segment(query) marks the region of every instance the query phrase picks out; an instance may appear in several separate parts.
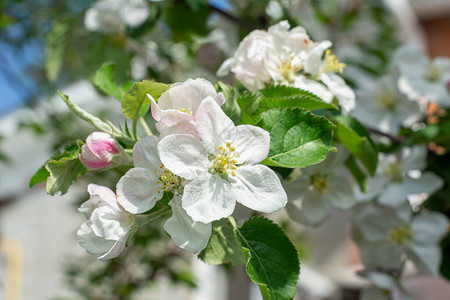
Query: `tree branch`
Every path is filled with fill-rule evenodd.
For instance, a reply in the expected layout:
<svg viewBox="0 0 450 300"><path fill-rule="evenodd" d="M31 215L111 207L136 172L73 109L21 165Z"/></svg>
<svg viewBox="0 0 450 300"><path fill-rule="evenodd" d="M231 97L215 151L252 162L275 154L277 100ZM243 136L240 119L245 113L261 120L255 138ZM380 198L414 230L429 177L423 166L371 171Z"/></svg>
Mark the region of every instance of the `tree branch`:
<svg viewBox="0 0 450 300"><path fill-rule="evenodd" d="M213 5L209 4L209 8L213 11L232 21L238 25L242 28L247 30L250 31L257 29L255 26L249 23L245 20L237 17L227 12L220 9Z"/></svg>

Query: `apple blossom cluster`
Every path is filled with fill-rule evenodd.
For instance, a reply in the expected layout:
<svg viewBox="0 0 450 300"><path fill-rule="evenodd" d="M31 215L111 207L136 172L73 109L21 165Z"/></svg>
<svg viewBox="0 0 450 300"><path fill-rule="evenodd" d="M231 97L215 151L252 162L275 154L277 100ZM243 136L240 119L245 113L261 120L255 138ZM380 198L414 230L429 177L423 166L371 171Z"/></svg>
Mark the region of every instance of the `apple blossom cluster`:
<svg viewBox="0 0 450 300"><path fill-rule="evenodd" d="M271 85L284 85L299 88L310 92L318 96L324 101L330 103L336 98L344 113L351 111L355 105L355 94L338 74L343 72L345 64L340 62L334 53L329 49L333 44L329 41L315 42L311 40L303 27L296 27L291 29L288 21L282 21L270 27L267 31L255 30L243 39L234 55L223 63L219 70L217 75L226 75L230 70L244 86L251 91L258 90Z"/></svg>
<svg viewBox="0 0 450 300"><path fill-rule="evenodd" d="M373 176L367 178L364 184L352 184L342 167L350 158L351 153L341 146L336 153L329 154L326 160L316 165L294 170L283 183L289 199L285 209L291 219L306 225L318 226L328 218L332 207L351 211L352 236L360 248L362 261L366 268L363 275L374 282L374 287L364 292L364 298L373 299L387 291L391 295L401 293L402 289L397 283L404 267L404 256L413 261L418 269L437 276L441 256L438 243L448 231L448 220L441 214L422 211L421 205L428 197L443 187L444 181L432 172L425 170L428 150L425 146L406 147L401 144L395 151L378 152L378 164ZM415 129L425 117L425 111L428 103L435 102L444 107L450 107L450 60L446 58L437 58L432 61L419 51L409 46L400 47L394 55L390 73L378 78L364 81L360 78L355 78L358 85L357 98L339 75L345 67L329 49L331 41L312 42L303 27L291 28L285 20L265 30L255 30L243 39L233 57L224 62L217 74L224 75L231 71L244 86L251 91L256 91L272 85L285 85L309 91L329 103L336 99L344 112L358 119L371 130L385 135L378 139L383 142L386 136L397 135L402 128Z"/></svg>
<svg viewBox="0 0 450 300"><path fill-rule="evenodd" d="M135 145L132 152L134 166L118 181L115 193L105 187L92 184L88 187L91 198L81 206L80 210L88 219L81 227L78 233L79 244L90 253L101 253L100 259L109 259L120 254L131 233L146 217L145 213L152 209L165 193L174 194L169 204L172 209L172 215L167 221L164 228L178 246L195 254L205 248L211 235L211 222L230 216L233 212L237 202L251 209L266 213L278 211L286 205L287 197L275 172L266 166L257 164L265 159L269 151L270 137L268 132L259 127L248 125L235 126L231 120L219 107L225 102L224 95L217 93L211 83L203 79L197 78L174 84L161 95L157 103L150 94L152 114L159 132L159 137L152 135L141 138ZM87 138L80 155L81 162L90 169L100 169L109 166L120 152L119 147L112 137L105 133L95 132Z"/></svg>

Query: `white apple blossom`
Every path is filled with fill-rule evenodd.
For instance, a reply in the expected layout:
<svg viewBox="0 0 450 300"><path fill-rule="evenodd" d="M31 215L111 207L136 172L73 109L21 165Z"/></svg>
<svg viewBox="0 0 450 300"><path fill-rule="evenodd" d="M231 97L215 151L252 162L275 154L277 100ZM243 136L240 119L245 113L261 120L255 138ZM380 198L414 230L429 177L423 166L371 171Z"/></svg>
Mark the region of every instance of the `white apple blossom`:
<svg viewBox="0 0 450 300"><path fill-rule="evenodd" d="M296 179L290 182L283 182L289 200L286 206L286 211L292 219L303 224L308 225L317 226L327 218L330 214L331 206L341 209L346 210L353 206L355 201L348 179L339 172L339 168L348 156L348 152L343 148L336 152L328 154L326 160L320 164L308 167L301 170L302 174Z"/></svg>
<svg viewBox="0 0 450 300"><path fill-rule="evenodd" d="M233 57L224 62L218 72L219 75L225 75L231 70L239 81L248 89L252 91L258 90L273 84L282 84L287 85L291 83L295 74L302 69L307 49L313 44L306 32L304 28L298 26L289 31L290 26L287 21L282 21L268 28L268 31L258 30L253 31L246 37L241 42Z"/></svg>
<svg viewBox="0 0 450 300"><path fill-rule="evenodd" d="M172 215L166 222L164 226L165 231L171 236L175 244L181 248L189 251L193 253L198 253L206 247L210 238L212 229L211 225L193 221L191 217L187 214L185 210L181 205L182 196L177 192L169 203L172 209Z"/></svg>
<svg viewBox="0 0 450 300"><path fill-rule="evenodd" d="M199 106L196 118L196 126L198 137L187 134L173 134L165 137L158 143L158 149L161 160L172 173L188 181L184 187L182 202L182 206L193 220L197 222L208 223L231 215L234 210L236 201L252 209L266 213L280 210L287 203L287 197L275 172L265 166L256 164L268 155L270 139L269 133L258 127L247 125L235 126L212 98L207 98Z"/></svg>
<svg viewBox="0 0 450 300"><path fill-rule="evenodd" d="M374 270L375 271L367 271L360 274L372 281L373 285L369 287L362 289L361 293L360 300L412 300L405 293L404 288L400 285L400 281L392 275Z"/></svg>
<svg viewBox="0 0 450 300"><path fill-rule="evenodd" d="M330 48L332 44L328 41L314 43L314 46L309 50L304 63L305 75L300 74L294 78L292 86L303 89L315 94L321 98L326 102L330 103L336 97L345 114L349 112L355 107L355 95L352 89L346 85L345 81L339 76L335 72L342 73L345 66L345 64L339 62L335 54L334 54L327 48Z"/></svg>
<svg viewBox="0 0 450 300"><path fill-rule="evenodd" d="M399 83L400 89L412 99L417 99L421 97L425 97L430 101L436 102L445 107L450 107L450 58L444 57L438 57L433 60L431 60L421 51L416 47L410 45L406 45L398 49L394 55L394 64L399 70L401 75Z"/></svg>
<svg viewBox="0 0 450 300"><path fill-rule="evenodd" d="M405 203L397 207L393 207L378 205L374 203L365 203L356 208L352 214L352 236L359 246L362 260L367 269L374 270L380 268L386 270L400 270L402 263L402 257L405 253L409 259L413 261L418 268L433 275L437 276L441 257L441 251L438 244L440 240L447 232L448 221L444 215L434 212L423 212L413 216L409 205Z"/></svg>
<svg viewBox="0 0 450 300"><path fill-rule="evenodd" d="M217 93L213 85L208 81L202 78L188 79L184 82L175 83L159 97L158 103L148 94L151 101L151 110L153 118L157 121L156 127L161 134L161 137L169 134L178 133L182 133L195 134L195 117L199 106L202 101L208 97L212 98L221 106L226 102L225 98L222 93Z"/></svg>
<svg viewBox="0 0 450 300"><path fill-rule="evenodd" d="M79 211L85 215L88 220L82 224L77 233L79 243L88 253L97 254L103 254L97 259L102 260L110 259L118 256L123 250L126 244L129 234L133 227L134 221L134 217L123 209L117 201L115 193L106 187L91 184L87 187L90 195L90 199L82 204Z"/></svg>
<svg viewBox="0 0 450 300"><path fill-rule="evenodd" d="M417 102L409 100L407 96L399 91L397 83L398 79L392 75L386 75L365 88L358 92L358 100L355 108L351 114L366 125L386 133L397 134L402 125L407 127L418 121L423 115Z"/></svg>
<svg viewBox="0 0 450 300"><path fill-rule="evenodd" d="M181 184L181 179L166 169L159 158L157 148L158 138L154 136L147 136L138 141L133 148L133 152L134 168L130 169L117 183L117 198L119 203L129 212L135 214L146 212L152 208L157 201L161 199L165 191L176 190Z"/></svg>
<svg viewBox="0 0 450 300"><path fill-rule="evenodd" d="M85 19L84 20L86 28L92 31L96 31L109 34L118 33L122 33L127 26L132 27L136 27L145 22L149 14L149 8L148 3L144 0L99 0L93 4L93 6L86 11Z"/></svg>
<svg viewBox="0 0 450 300"><path fill-rule="evenodd" d="M282 21L270 27L268 31L256 30L243 39L233 57L225 61L218 72L219 76L225 75L229 71L233 72L238 80L248 89L252 91L258 90L270 85L288 85L310 91L329 103L336 97L345 112L349 112L354 107L355 97L354 93L336 72L342 73L345 64L339 62L336 56L328 49L332 45L330 41L312 42L303 27L296 27L290 30L290 24L286 21Z"/></svg>
<svg viewBox="0 0 450 300"><path fill-rule="evenodd" d="M367 201L376 198L379 203L389 206L398 206L407 201L407 197L411 195L422 194L431 194L443 186L443 180L432 172L416 172L423 169L425 166L427 150L425 146L416 146L409 148L403 148L400 152L392 154L387 154L379 153L378 158L379 162L375 176L368 179L368 189L366 193L361 192L359 188L355 186L354 190L355 196L359 201Z"/></svg>

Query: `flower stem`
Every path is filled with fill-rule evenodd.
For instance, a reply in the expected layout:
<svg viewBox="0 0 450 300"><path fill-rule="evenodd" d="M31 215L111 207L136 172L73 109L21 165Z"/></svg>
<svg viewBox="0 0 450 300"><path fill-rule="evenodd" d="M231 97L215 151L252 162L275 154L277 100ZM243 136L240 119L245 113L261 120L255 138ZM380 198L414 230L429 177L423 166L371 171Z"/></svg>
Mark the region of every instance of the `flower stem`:
<svg viewBox="0 0 450 300"><path fill-rule="evenodd" d="M144 119L144 118L141 117L139 120L141 124L144 129L144 130L149 136L153 135L153 134L148 125Z"/></svg>

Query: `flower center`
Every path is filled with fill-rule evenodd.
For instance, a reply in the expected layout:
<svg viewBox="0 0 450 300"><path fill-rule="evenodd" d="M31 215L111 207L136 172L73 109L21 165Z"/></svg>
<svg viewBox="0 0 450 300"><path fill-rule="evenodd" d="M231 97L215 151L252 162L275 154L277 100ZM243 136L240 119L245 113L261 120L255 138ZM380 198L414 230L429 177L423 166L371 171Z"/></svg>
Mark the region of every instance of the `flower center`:
<svg viewBox="0 0 450 300"><path fill-rule="evenodd" d="M287 59L282 59L280 55L280 58L279 58L281 62L280 74L284 77L287 82L292 82L295 74L298 70L293 66L292 67L292 62L293 58L291 57L290 57Z"/></svg>
<svg viewBox="0 0 450 300"><path fill-rule="evenodd" d="M162 188L158 190L158 194L159 193L167 191L170 191L171 189L179 187L181 182L181 178L178 176L174 174L164 167L164 164L161 164L160 169L162 170L155 169L154 172L158 173L160 180L155 183L162 184L163 186Z"/></svg>
<svg viewBox="0 0 450 300"><path fill-rule="evenodd" d="M395 97L393 93L390 91L385 91L384 93L380 93L375 95L375 96L380 107L390 111L394 110L397 105L395 101Z"/></svg>
<svg viewBox="0 0 450 300"><path fill-rule="evenodd" d="M218 153L214 157L211 166L209 170L212 173L217 173L221 175L225 175L231 174L232 176L236 176L235 170L237 169L236 164L237 162L236 158L239 157L239 153L235 151L235 148L231 146L231 142L227 142L225 146L221 145L218 148Z"/></svg>
<svg viewBox="0 0 450 300"><path fill-rule="evenodd" d="M323 195L324 192L331 193L331 191L329 187L328 186L327 177L322 175L317 174L310 177L311 183L314 187L316 189L319 191L320 195Z"/></svg>
<svg viewBox="0 0 450 300"><path fill-rule="evenodd" d="M397 162L393 162L389 164L384 171L393 182L401 182L403 179L402 170L401 165Z"/></svg>
<svg viewBox="0 0 450 300"><path fill-rule="evenodd" d="M440 80L441 74L442 73L439 67L434 63L429 63L426 68L425 70L424 77L427 81L432 82L437 82Z"/></svg>
<svg viewBox="0 0 450 300"><path fill-rule="evenodd" d="M191 115L192 115L193 111L192 113L192 110L187 111L187 109L186 108L182 108L178 110L181 112L187 113Z"/></svg>
<svg viewBox="0 0 450 300"><path fill-rule="evenodd" d="M320 65L319 73L330 73L338 71L338 72L342 74L343 70L346 66L346 64L344 63L340 63L336 55L331 52L329 49L325 51L325 55L324 60L321 66Z"/></svg>
<svg viewBox="0 0 450 300"><path fill-rule="evenodd" d="M412 231L410 226L408 225L402 225L404 226L399 226L392 229L388 232L387 240L393 244L396 245L402 245L402 246L406 245L409 240L411 239L412 235Z"/></svg>

